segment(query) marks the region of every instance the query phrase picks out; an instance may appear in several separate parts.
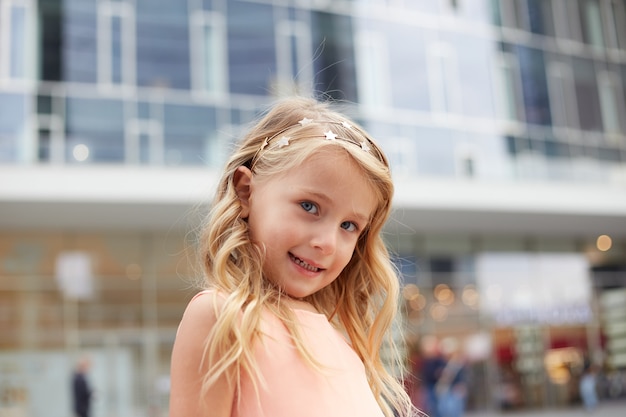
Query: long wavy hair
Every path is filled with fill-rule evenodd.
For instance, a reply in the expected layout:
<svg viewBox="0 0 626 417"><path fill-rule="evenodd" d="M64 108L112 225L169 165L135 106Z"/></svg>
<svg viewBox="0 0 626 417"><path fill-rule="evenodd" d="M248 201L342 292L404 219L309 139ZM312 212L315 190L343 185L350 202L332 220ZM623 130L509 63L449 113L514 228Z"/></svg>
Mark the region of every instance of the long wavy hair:
<svg viewBox="0 0 626 417"><path fill-rule="evenodd" d="M203 393L223 375L239 386L242 374L256 376L253 380L263 381L258 373L252 348L259 335L261 312L267 309L284 323L303 358L314 368L320 367L303 343L293 313L280 301L281 291L263 277L263 249L250 240L246 221L240 217L241 205L234 186L234 173L241 165L250 168L255 176L266 178L281 174L297 166L324 147L331 147L350 156L369 183L377 198L378 203L367 228L361 233L351 260L337 278L330 285L303 299L313 305L348 337L352 347L364 364L371 389L386 416L412 415L411 403L401 383L392 374L402 373L403 365L389 331L398 310L398 279L381 236L381 231L390 214L393 188L388 161L382 151L364 130L325 103L298 97L278 101L245 136L228 161L218 186L212 207L202 226L199 249L206 279L206 286L225 298L220 311L216 311L217 321L207 340L204 358L210 366L203 380ZM381 357L381 347L386 341L394 354L394 369L387 369ZM291 139L288 147L271 146L283 134L288 134ZM337 134L337 140L324 140L324 133L330 129ZM313 123L298 123L304 119Z"/></svg>

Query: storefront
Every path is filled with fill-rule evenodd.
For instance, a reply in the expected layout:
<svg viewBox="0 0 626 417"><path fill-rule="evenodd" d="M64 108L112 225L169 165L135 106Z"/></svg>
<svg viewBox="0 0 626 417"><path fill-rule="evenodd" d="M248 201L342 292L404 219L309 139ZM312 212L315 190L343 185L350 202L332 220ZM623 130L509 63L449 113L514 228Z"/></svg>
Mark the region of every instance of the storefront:
<svg viewBox="0 0 626 417"><path fill-rule="evenodd" d="M16 415L43 415L65 417L70 414L70 378L77 359L88 354L93 364L88 376L97 394L93 409L95 416L114 415L136 415L136 410L152 410L158 415L166 415L169 395L169 360L177 326L187 302L195 291L193 282L196 275L192 269L194 255L192 246L187 244L184 235L172 232L156 233L3 233L0 240L0 413L12 411Z"/></svg>
<svg viewBox="0 0 626 417"><path fill-rule="evenodd" d="M581 375L590 364L595 364L607 376L624 368L622 331L626 326L626 293L620 288L611 290L598 286L593 273L594 263L607 258L590 257L587 251L559 250L553 245L551 250L514 250L513 239L508 250L469 253L472 246L449 245L447 271L442 271L442 254L422 253L415 268L400 264L406 278L413 281L405 286L404 294L414 369L419 384L421 343L434 336L441 341L453 337L464 347L470 381L467 408L474 409L496 408L503 409L558 407L580 404L579 383ZM621 275L614 280L620 282L625 278ZM407 278L413 272L415 278Z"/></svg>

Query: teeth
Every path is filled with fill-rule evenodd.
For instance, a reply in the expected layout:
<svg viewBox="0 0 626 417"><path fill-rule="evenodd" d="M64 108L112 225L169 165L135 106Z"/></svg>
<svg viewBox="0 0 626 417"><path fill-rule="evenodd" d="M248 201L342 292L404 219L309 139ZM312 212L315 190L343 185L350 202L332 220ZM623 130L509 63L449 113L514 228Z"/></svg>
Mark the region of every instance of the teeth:
<svg viewBox="0 0 626 417"><path fill-rule="evenodd" d="M307 270L314 272L318 272L319 270L319 268L312 266L298 258L292 255L291 254L291 259L297 264Z"/></svg>

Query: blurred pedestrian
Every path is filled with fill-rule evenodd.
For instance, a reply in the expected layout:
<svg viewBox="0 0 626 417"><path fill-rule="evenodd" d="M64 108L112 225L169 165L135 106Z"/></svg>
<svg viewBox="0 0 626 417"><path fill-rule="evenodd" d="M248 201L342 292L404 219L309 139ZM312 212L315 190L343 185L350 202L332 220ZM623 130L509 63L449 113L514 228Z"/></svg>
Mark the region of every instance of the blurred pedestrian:
<svg viewBox="0 0 626 417"><path fill-rule="evenodd" d="M585 409L590 412L594 410L598 406L597 383L597 369L595 365L591 364L585 370L580 380L579 385L580 396L581 396Z"/></svg>
<svg viewBox="0 0 626 417"><path fill-rule="evenodd" d="M462 417L464 413L467 394L467 388L465 359L459 348L456 340L451 339L442 342L442 348L447 362L435 387L436 392L439 417Z"/></svg>
<svg viewBox="0 0 626 417"><path fill-rule="evenodd" d="M439 417L438 403L438 399L436 391L436 385L446 364L446 362L440 350L439 341L435 336L425 336L422 341L422 346L423 358L421 370L421 376L425 394L424 409L423 411L431 417Z"/></svg>
<svg viewBox="0 0 626 417"><path fill-rule="evenodd" d="M77 417L89 417L90 415L91 402L93 391L87 378L87 374L91 366L91 360L87 357L83 357L78 360L73 376L72 381L73 404L74 412Z"/></svg>

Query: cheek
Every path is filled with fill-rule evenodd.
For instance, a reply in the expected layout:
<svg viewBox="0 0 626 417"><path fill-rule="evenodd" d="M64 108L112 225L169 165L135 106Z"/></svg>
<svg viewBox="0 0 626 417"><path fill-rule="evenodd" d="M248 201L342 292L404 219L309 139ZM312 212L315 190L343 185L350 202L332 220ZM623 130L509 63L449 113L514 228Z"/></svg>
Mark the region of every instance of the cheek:
<svg viewBox="0 0 626 417"><path fill-rule="evenodd" d="M252 215L249 219L248 233L251 241L257 244L262 244L266 250L270 250L281 245L293 235L293 231L289 227L284 221L273 221L273 218L258 216L252 218Z"/></svg>
<svg viewBox="0 0 626 417"><path fill-rule="evenodd" d="M264 210L264 205L255 204L256 202L251 202L250 208L250 212L247 220L248 224L248 231L251 241L264 240L268 239L266 238L268 223L271 219Z"/></svg>
<svg viewBox="0 0 626 417"><path fill-rule="evenodd" d="M351 260L354 255L355 250L355 246L354 244L350 244L345 247L342 251L340 257L342 265L342 269L349 264Z"/></svg>

